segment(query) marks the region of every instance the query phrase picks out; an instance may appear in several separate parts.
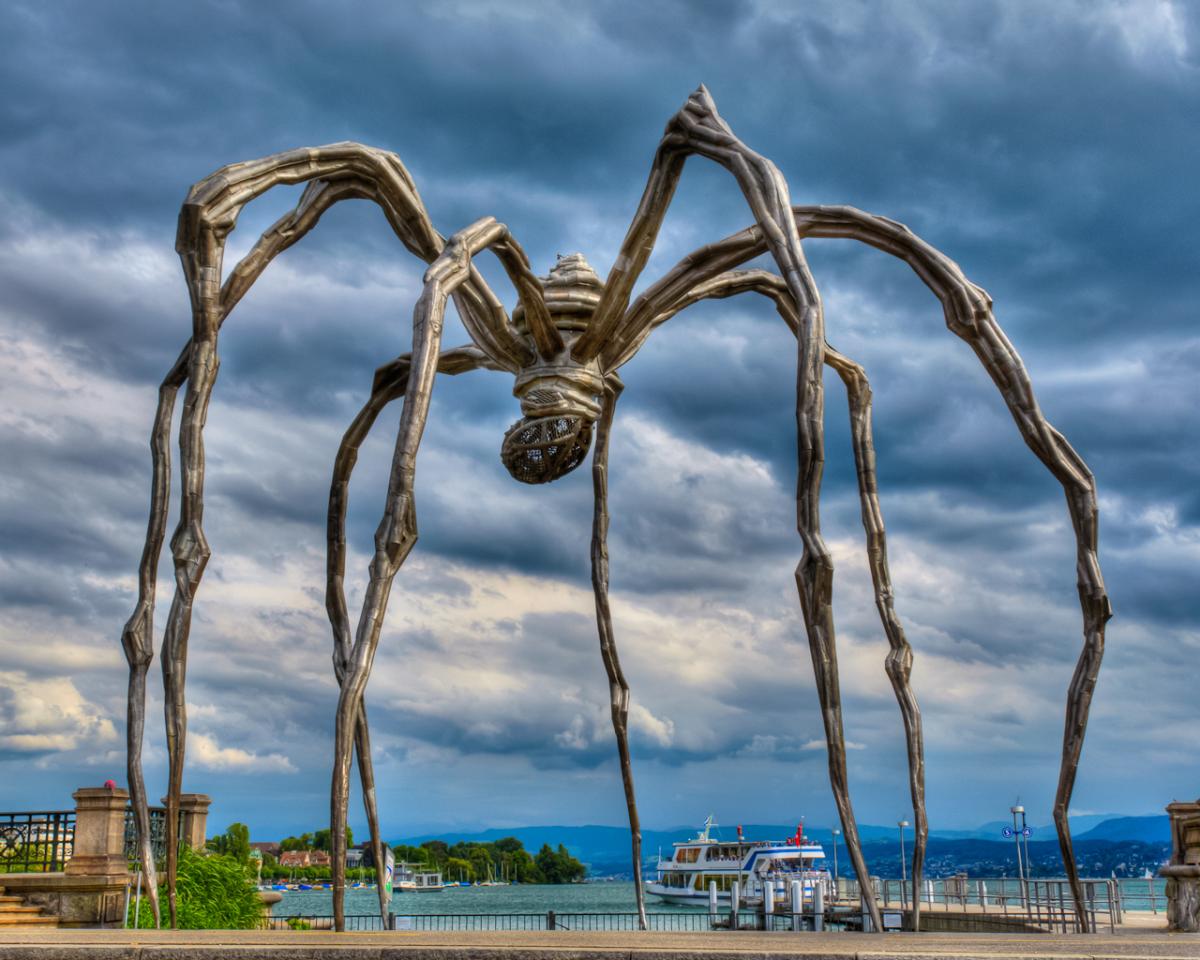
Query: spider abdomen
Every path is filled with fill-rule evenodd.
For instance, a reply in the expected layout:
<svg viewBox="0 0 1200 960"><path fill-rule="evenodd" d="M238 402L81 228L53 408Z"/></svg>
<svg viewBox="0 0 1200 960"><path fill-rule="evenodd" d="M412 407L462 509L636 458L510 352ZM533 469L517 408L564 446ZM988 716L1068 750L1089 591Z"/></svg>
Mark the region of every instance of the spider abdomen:
<svg viewBox="0 0 1200 960"><path fill-rule="evenodd" d="M585 460L591 442L592 422L580 416L549 416L538 418L524 418L512 426L506 434L501 451L501 458L510 474L519 481L532 484L551 482L576 468Z"/></svg>
<svg viewBox="0 0 1200 960"><path fill-rule="evenodd" d="M515 480L533 484L551 482L576 468L586 457L591 441L593 423L600 416L603 380L596 360L581 364L570 356L571 346L587 326L603 291L603 284L580 253L559 258L548 277L540 278L548 311L565 344L563 351L548 360L532 352L535 359L518 372L513 393L520 401L524 417L507 431L501 449L501 460ZM519 333L529 336L524 310L519 305L512 317Z"/></svg>

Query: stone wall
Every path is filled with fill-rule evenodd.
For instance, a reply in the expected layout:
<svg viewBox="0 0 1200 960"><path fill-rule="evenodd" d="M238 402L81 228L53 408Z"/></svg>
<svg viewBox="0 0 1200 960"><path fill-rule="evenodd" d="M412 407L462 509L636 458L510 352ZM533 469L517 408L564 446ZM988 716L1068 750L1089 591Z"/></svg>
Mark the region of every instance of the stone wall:
<svg viewBox="0 0 1200 960"><path fill-rule="evenodd" d="M1171 861L1158 872L1167 879L1166 889L1168 929L1174 932L1200 933L1200 800L1193 802L1173 802L1165 808L1171 819L1172 853Z"/></svg>
<svg viewBox="0 0 1200 960"><path fill-rule="evenodd" d="M0 885L8 894L22 896L31 905L39 906L59 917L61 927L123 926L126 900L136 875L129 872L124 840L128 792L116 786L78 789L74 794L76 817L72 855L62 872L0 874ZM205 841L206 821L210 798L202 794L186 794L180 799L183 818L181 838L194 849L202 847Z"/></svg>

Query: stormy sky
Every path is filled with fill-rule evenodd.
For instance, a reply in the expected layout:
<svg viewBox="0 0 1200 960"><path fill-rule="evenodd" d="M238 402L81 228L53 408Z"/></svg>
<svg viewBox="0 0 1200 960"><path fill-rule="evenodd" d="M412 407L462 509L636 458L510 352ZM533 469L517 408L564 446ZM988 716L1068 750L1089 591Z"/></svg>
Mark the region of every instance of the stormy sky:
<svg viewBox="0 0 1200 960"><path fill-rule="evenodd" d="M1043 409L1095 471L1101 502L1101 560L1115 610L1073 806L1078 813L1151 813L1195 794L1200 650L1200 452L1197 441L1200 12L1174 2L757 2L330 4L194 0L192 4L8 2L0 31L0 679L0 803L5 809L64 808L76 786L124 779L125 664L118 637L133 604L149 496L148 436L158 384L191 331L187 296L174 246L177 209L190 185L223 165L295 147L352 139L397 152L413 175L434 223L446 236L486 214L508 224L540 273L577 250L606 275L636 207L663 125L702 81L739 137L780 165L796 203L851 204L901 221L952 258L995 299L997 317L1029 368ZM612 580L615 633L633 693L632 745L643 824L833 819L820 717L795 586L795 343L768 303L742 298L696 306L658 330L626 368L611 458ZM213 794L215 827L242 819L263 839L318 825L326 818L335 686L323 603L325 511L331 460L379 365L411 347L411 314L425 266L402 248L375 206L344 202L266 272L222 329L221 370L207 425L206 531L214 552L196 605L188 672L190 734L185 789ZM903 263L844 240L806 244L825 302L829 341L864 364L874 386L878 467L899 611L916 652L913 678L924 714L931 823L948 828L995 819L1020 795L1035 823L1048 822L1060 760L1064 696L1081 644L1072 535L1061 488L1032 455L972 351L946 329L939 303ZM368 693L386 833L542 823L622 823L624 811L589 587L590 470L541 488L514 484L497 458L503 432L519 415L509 375L481 372L438 380L417 471L420 542L398 578ZM852 787L860 821L889 823L909 814L902 726L882 665L887 647L871 598L842 387L828 379L823 531L836 559L835 607ZM718 166L690 161L642 283L752 219L733 179ZM350 609L361 599L399 412L383 415L359 462L351 506ZM298 197L298 188L278 188L247 208L229 244L228 266ZM156 660L145 761L152 797L165 790L165 751ZM160 629L174 580L166 550L158 587ZM511 310L516 298L493 261L481 265ZM446 345L467 339L452 315Z"/></svg>

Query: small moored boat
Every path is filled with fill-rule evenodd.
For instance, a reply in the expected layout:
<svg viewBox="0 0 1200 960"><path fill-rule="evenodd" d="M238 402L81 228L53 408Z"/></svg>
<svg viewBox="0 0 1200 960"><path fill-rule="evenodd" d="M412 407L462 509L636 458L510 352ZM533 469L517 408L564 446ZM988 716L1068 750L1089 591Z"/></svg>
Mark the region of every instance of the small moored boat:
<svg viewBox="0 0 1200 960"><path fill-rule="evenodd" d="M411 864L399 863L396 867L396 871L393 886L394 890L399 893L420 893L441 892L445 889L440 872L426 871L414 871Z"/></svg>

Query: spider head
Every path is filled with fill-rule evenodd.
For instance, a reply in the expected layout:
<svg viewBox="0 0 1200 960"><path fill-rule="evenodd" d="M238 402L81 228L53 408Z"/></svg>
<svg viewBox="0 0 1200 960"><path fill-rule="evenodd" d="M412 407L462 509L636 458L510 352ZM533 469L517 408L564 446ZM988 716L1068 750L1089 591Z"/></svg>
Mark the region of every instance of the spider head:
<svg viewBox="0 0 1200 960"><path fill-rule="evenodd" d="M513 395L519 399L524 416L507 431L501 449L501 459L513 478L529 484L547 483L564 476L582 463L590 447L593 425L600 414L603 383L597 360L582 365L570 356L571 345L585 328L604 286L581 254L560 258L548 277L541 279L548 309L566 344L564 351L549 360L537 357L518 373ZM514 311L513 320L519 332L529 335L522 308Z"/></svg>

